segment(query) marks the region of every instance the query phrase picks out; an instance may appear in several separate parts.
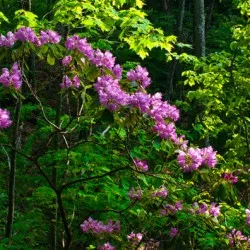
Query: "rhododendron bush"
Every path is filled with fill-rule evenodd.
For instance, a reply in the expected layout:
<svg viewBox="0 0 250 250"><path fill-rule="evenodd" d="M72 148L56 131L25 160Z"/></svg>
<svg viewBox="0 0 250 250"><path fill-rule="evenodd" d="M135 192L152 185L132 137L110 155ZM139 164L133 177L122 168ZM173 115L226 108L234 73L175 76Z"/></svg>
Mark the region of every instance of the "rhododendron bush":
<svg viewBox="0 0 250 250"><path fill-rule="evenodd" d="M0 76L1 91L0 114L0 142L5 168L12 168L12 175L5 177L9 179L9 194L14 185L10 178L16 177L13 173L22 173L24 177L18 180L19 187L26 187L26 190L16 190L15 196L21 197L23 191L28 197L17 205L23 214L14 214L14 204L8 208L5 238L1 246L16 245L21 234L26 235L28 244L37 249L47 249L51 242L51 235L56 233L55 245L60 249L221 249L235 248L246 249L250 247L250 236L249 232L250 214L249 210L239 202L233 205L219 194L221 186L228 186L228 192L233 192L234 186L238 181L238 177L228 172L221 173L221 158L211 146L202 147L190 143L179 131L175 123L181 119L181 112L172 104L164 100L161 93L152 93L148 91L152 81L146 68L140 65L133 68L123 68L110 51L103 51L92 46L87 39L79 35L65 36L51 30L38 31L28 27L22 27L15 31L0 35L0 43L4 66ZM41 72L36 72L35 76L30 75L30 61L31 56L35 56ZM16 199L12 194L8 201ZM15 162L8 157L14 157ZM26 186L27 180L30 186Z"/></svg>

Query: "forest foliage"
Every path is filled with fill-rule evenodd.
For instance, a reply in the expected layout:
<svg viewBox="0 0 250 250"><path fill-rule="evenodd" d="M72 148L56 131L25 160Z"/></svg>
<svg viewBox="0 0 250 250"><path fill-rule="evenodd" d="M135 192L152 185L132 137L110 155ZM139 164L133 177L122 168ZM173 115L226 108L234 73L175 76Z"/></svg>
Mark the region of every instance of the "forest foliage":
<svg viewBox="0 0 250 250"><path fill-rule="evenodd" d="M0 12L0 68L0 249L149 249L249 249L250 245L250 49L249 0L237 0L187 1L99 0L24 0L18 1L2 0ZM202 32L197 32L197 27L202 28Z"/></svg>

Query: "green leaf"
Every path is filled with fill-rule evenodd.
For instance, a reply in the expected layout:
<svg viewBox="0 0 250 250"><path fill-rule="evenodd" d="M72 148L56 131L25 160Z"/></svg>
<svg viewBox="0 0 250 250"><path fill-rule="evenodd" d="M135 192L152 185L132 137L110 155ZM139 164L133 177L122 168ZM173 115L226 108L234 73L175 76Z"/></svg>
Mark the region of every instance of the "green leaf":
<svg viewBox="0 0 250 250"><path fill-rule="evenodd" d="M53 53L48 53L47 57L47 61L49 65L54 65L55 63L55 57L51 54Z"/></svg>
<svg viewBox="0 0 250 250"><path fill-rule="evenodd" d="M144 4L143 1L139 0L136 0L136 5L138 8L142 8Z"/></svg>
<svg viewBox="0 0 250 250"><path fill-rule="evenodd" d="M1 12L0 13L0 23L1 25L2 21L4 21L8 23L9 23L9 21L7 17Z"/></svg>

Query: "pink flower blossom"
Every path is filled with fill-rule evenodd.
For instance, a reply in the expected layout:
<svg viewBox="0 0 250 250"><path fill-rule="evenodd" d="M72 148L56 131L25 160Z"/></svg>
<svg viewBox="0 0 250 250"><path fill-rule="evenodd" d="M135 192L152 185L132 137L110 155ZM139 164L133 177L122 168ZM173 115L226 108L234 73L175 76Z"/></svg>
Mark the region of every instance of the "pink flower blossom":
<svg viewBox="0 0 250 250"><path fill-rule="evenodd" d="M51 30L47 30L45 31L41 31L40 34L40 43L41 45L49 43L56 44L60 42L61 38L61 36L57 33Z"/></svg>
<svg viewBox="0 0 250 250"><path fill-rule="evenodd" d="M166 216L164 215L171 214L176 214L177 212L182 210L182 205L180 201L176 202L174 205L168 204L164 205L162 210L161 211L161 215Z"/></svg>
<svg viewBox="0 0 250 250"><path fill-rule="evenodd" d="M115 247L113 246L108 242L98 248L100 250L115 250Z"/></svg>
<svg viewBox="0 0 250 250"><path fill-rule="evenodd" d="M72 56L65 56L62 61L62 65L65 67L69 65L72 61Z"/></svg>
<svg viewBox="0 0 250 250"><path fill-rule="evenodd" d="M220 214L220 208L218 205L217 207L215 203L212 203L209 210L209 214L215 217L218 217Z"/></svg>
<svg viewBox="0 0 250 250"><path fill-rule="evenodd" d="M127 236L127 239L130 241L140 242L142 240L143 236L143 234L142 233L138 233L136 234L133 232L131 232L130 235Z"/></svg>
<svg viewBox="0 0 250 250"><path fill-rule="evenodd" d="M0 83L2 83L5 87L9 87L12 86L17 90L21 88L22 84L22 77L21 70L20 70L17 62L15 62L12 67L10 71L6 68L4 68L2 69L2 73L0 76Z"/></svg>
<svg viewBox="0 0 250 250"><path fill-rule="evenodd" d="M130 70L127 74L127 79L130 81L135 81L137 82L144 88L148 87L150 85L151 81L150 77L148 76L149 74L146 68L144 68L139 65L138 65L135 70Z"/></svg>
<svg viewBox="0 0 250 250"><path fill-rule="evenodd" d="M148 166L146 161L144 160L134 159L134 163L136 167L140 170L146 172L144 171L148 171Z"/></svg>
<svg viewBox="0 0 250 250"><path fill-rule="evenodd" d="M10 119L10 115L9 111L5 110L7 109L1 109L0 107L0 129L9 128L7 127L11 126L12 122Z"/></svg>
<svg viewBox="0 0 250 250"><path fill-rule="evenodd" d="M100 76L102 77L98 77L97 81L94 85L94 86L97 91L99 95L99 99L102 105L107 106L107 108L113 111L118 109L122 106L129 104L130 96L124 91L120 88L119 84L117 79L114 79L110 76Z"/></svg>
<svg viewBox="0 0 250 250"><path fill-rule="evenodd" d="M173 238L179 235L179 229L177 228L171 227L173 228L170 228L169 236L172 238Z"/></svg>
<svg viewBox="0 0 250 250"><path fill-rule="evenodd" d="M33 43L33 44L37 44L39 39L38 38L33 29L29 27L22 27L15 32L15 36L16 40L19 40L23 42L27 41Z"/></svg>
<svg viewBox="0 0 250 250"><path fill-rule="evenodd" d="M16 38L14 34L15 33L13 33L9 31L9 33L8 31L6 38L4 35L0 35L0 47L9 47L9 48L13 46L16 40Z"/></svg>
<svg viewBox="0 0 250 250"><path fill-rule="evenodd" d="M246 221L247 224L250 225L250 210L248 209L245 210L247 218Z"/></svg>
<svg viewBox="0 0 250 250"><path fill-rule="evenodd" d="M122 67L118 64L116 64L112 69L113 74L114 74L117 79L121 79L122 77Z"/></svg>
<svg viewBox="0 0 250 250"><path fill-rule="evenodd" d="M202 149L201 150L201 155L203 159L202 164L202 165L206 165L210 168L213 168L215 166L217 162L216 157L216 151L213 151L213 148L210 146Z"/></svg>
<svg viewBox="0 0 250 250"><path fill-rule="evenodd" d="M102 52L98 49L97 49L92 60L93 63L97 66L103 66L111 70L114 67L115 63L115 59L110 51Z"/></svg>
<svg viewBox="0 0 250 250"><path fill-rule="evenodd" d="M136 190L133 188L129 191L128 195L131 201L132 200L140 200L142 197L142 190L140 189Z"/></svg>
<svg viewBox="0 0 250 250"><path fill-rule="evenodd" d="M95 220L90 217L81 224L81 228L84 233L90 233L90 232L94 234L112 233L116 233L120 231L120 223L119 221L115 222L111 221L112 220L108 221L107 225L103 224L103 222Z"/></svg>
<svg viewBox="0 0 250 250"><path fill-rule="evenodd" d="M236 246L239 244L237 243L246 242L248 241L248 238L242 234L242 232L238 230L234 229L231 231L232 232L228 234L227 237L229 240L229 244L232 246Z"/></svg>
<svg viewBox="0 0 250 250"><path fill-rule="evenodd" d="M233 184L237 183L238 181L238 177L233 175L233 173L228 173L224 172L222 175L222 178L227 181L232 183Z"/></svg>
<svg viewBox="0 0 250 250"><path fill-rule="evenodd" d="M208 214L208 205L205 203L200 204L200 205L196 202L194 202L193 207L195 213L198 214Z"/></svg>
<svg viewBox="0 0 250 250"><path fill-rule="evenodd" d="M80 80L78 76L76 74L72 79L73 86L76 88L79 88L80 86Z"/></svg>
<svg viewBox="0 0 250 250"><path fill-rule="evenodd" d="M60 85L61 88L70 88L72 86L72 82L68 76L66 74L63 78L63 81Z"/></svg>
<svg viewBox="0 0 250 250"><path fill-rule="evenodd" d="M161 188L153 192L152 195L153 197L157 197L166 198L168 194L168 192L166 188L167 187L161 186Z"/></svg>
<svg viewBox="0 0 250 250"><path fill-rule="evenodd" d="M203 160L201 154L201 150L197 148L194 148L190 147L186 152L181 150L179 150L179 154L177 158L177 160L181 167L183 168L184 172L191 172L198 169L201 165Z"/></svg>

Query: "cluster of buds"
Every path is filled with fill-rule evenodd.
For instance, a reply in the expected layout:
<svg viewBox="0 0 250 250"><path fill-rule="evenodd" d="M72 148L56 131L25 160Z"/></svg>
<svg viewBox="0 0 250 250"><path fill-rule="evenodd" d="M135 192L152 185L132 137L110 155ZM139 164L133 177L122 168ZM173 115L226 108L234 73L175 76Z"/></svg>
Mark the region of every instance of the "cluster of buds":
<svg viewBox="0 0 250 250"><path fill-rule="evenodd" d="M227 237L229 240L229 245L231 245L233 247L239 247L243 245L241 244L245 244L249 246L247 247L250 247L250 238L245 236L246 235L243 235L241 231L234 229L227 235Z"/></svg>
<svg viewBox="0 0 250 250"><path fill-rule="evenodd" d="M17 90L21 88L22 82L22 76L21 71L19 68L18 63L15 62L12 67L10 71L6 68L4 68L2 69L2 73L0 76L0 83L1 83L6 87L8 87L12 86Z"/></svg>
<svg viewBox="0 0 250 250"><path fill-rule="evenodd" d="M12 123L12 121L10 119L10 115L9 111L0 108L0 129L8 128Z"/></svg>
<svg viewBox="0 0 250 250"><path fill-rule="evenodd" d="M104 244L97 249L99 250L115 250L115 247L113 246L108 242Z"/></svg>
<svg viewBox="0 0 250 250"><path fill-rule="evenodd" d="M179 154L177 158L179 165L183 168L184 172L191 172L198 169L200 166L205 165L209 167L209 168L213 168L216 164L217 162L216 157L216 153L211 146L202 149L189 147L186 151L179 150Z"/></svg>
<svg viewBox="0 0 250 250"><path fill-rule="evenodd" d="M154 197L157 197L166 198L168 194L168 192L166 188L167 187L161 186L160 189L157 190L152 193L153 198Z"/></svg>
<svg viewBox="0 0 250 250"><path fill-rule="evenodd" d="M103 222L95 220L90 217L81 224L81 228L84 233L88 233L90 232L94 234L112 233L116 233L120 231L120 223L119 221L115 222L110 221L105 225Z"/></svg>
<svg viewBox="0 0 250 250"><path fill-rule="evenodd" d="M162 210L161 208L161 215L164 216L168 214L176 214L177 212L182 210L182 203L180 201L176 202L174 205L168 204L164 205L163 208Z"/></svg>
<svg viewBox="0 0 250 250"><path fill-rule="evenodd" d="M132 200L140 200L142 197L142 190L140 189L136 190L133 188L131 188L128 194L128 195L131 201Z"/></svg>
<svg viewBox="0 0 250 250"><path fill-rule="evenodd" d="M134 158L134 162L135 166L139 169L138 170L145 172L148 171L148 166L146 161L144 160L140 160L136 158L135 160Z"/></svg>
<svg viewBox="0 0 250 250"><path fill-rule="evenodd" d="M193 211L197 214L204 214L212 216L217 217L220 215L220 206L218 206L214 203L210 203L212 204L209 206L205 203L200 204L200 206L196 201L193 205Z"/></svg>
<svg viewBox="0 0 250 250"><path fill-rule="evenodd" d="M71 80L66 74L63 78L63 82L60 84L61 88L68 88L72 87L79 88L80 86L80 80L78 76L76 74Z"/></svg>
<svg viewBox="0 0 250 250"><path fill-rule="evenodd" d="M170 230L169 235L172 239L173 238L179 235L179 233L180 233L178 228L171 227Z"/></svg>
<svg viewBox="0 0 250 250"><path fill-rule="evenodd" d="M228 173L224 172L222 175L222 178L227 181L232 183L233 184L237 183L238 181L238 177L233 175L233 173Z"/></svg>
<svg viewBox="0 0 250 250"><path fill-rule="evenodd" d="M16 41L27 42L33 43L35 45L39 47L40 46L45 44L50 43L56 44L60 42L61 38L62 37L55 32L51 30L42 31L40 32L40 36L37 36L33 29L29 27L20 27L15 33L11 32L7 32L7 36L1 35L0 38L0 46L5 47L12 47Z"/></svg>

